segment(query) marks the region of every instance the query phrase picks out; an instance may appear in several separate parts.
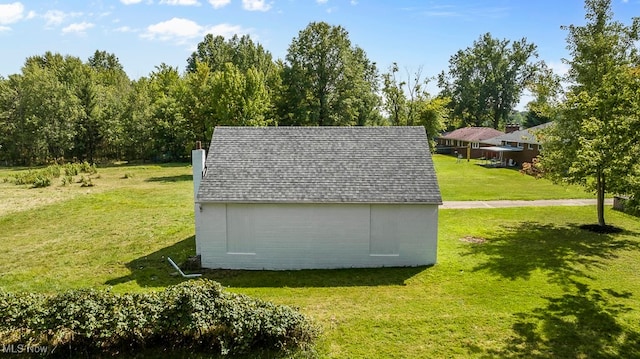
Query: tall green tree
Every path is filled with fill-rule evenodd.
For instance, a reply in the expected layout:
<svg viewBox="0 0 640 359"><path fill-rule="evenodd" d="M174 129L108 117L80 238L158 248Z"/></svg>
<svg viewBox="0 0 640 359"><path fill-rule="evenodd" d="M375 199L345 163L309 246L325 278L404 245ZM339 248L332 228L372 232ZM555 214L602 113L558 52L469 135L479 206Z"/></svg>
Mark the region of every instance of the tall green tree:
<svg viewBox="0 0 640 359"><path fill-rule="evenodd" d="M85 64L77 57L55 54L50 52L28 58L22 71L22 79L13 83L22 87L17 93L33 93L32 98L25 99L18 114L29 118L19 120L22 124L38 123L38 130L48 149L46 156L38 155L38 161L44 161L50 157L76 158L93 162L96 155L106 156L112 158L116 157L121 144L119 140L123 99L129 86L129 80L114 55L98 51ZM41 89L47 89L49 99L45 101L36 97ZM17 101L23 101L22 97L18 96Z"/></svg>
<svg viewBox="0 0 640 359"><path fill-rule="evenodd" d="M124 138L123 125L128 119L123 117L128 95L132 89L131 82L115 54L108 53L104 51L96 50L86 63L90 70L92 87L95 92L93 113L98 130L99 141L95 143L96 150L101 157L117 159L123 155ZM86 155L91 161L92 157L87 153Z"/></svg>
<svg viewBox="0 0 640 359"><path fill-rule="evenodd" d="M220 124L240 123L262 125L275 122L275 102L281 83L279 66L273 61L271 53L264 49L262 45L254 41L247 35L239 36L235 35L228 39L207 34L187 61L187 84L190 94L187 101L196 106L186 115L198 130L197 135L206 137L201 139L206 142L210 139L213 128ZM226 89L221 87L226 80L231 87ZM241 96L251 96L243 99L247 103L243 105L240 100ZM225 105L220 97L233 102ZM203 66L207 66L210 70L206 72ZM247 106L246 111L241 108Z"/></svg>
<svg viewBox="0 0 640 359"><path fill-rule="evenodd" d="M526 106L528 112L524 123L525 127L533 127L553 120L558 116L561 103L561 97L563 93L561 82L561 77L555 74L552 69L541 63L538 70L527 85L527 88L534 97Z"/></svg>
<svg viewBox="0 0 640 359"><path fill-rule="evenodd" d="M349 102L345 102L344 110L350 112L350 116L355 119L355 125L359 126L374 125L381 124L382 120L380 113L381 99L378 94L379 90L379 75L375 63L369 61L364 50L359 47L355 47L353 54L354 61L349 69L352 80L351 84L344 83L348 87L344 90L352 100Z"/></svg>
<svg viewBox="0 0 640 359"><path fill-rule="evenodd" d="M20 75L15 75L13 83L16 87L17 110L14 119L18 125L18 131L16 139L20 146L25 146L23 152L25 156L20 162L33 163L38 163L72 156L75 146L74 138L78 121L83 115L84 110L76 92L84 65L79 58L46 52L43 56L34 56L27 59Z"/></svg>
<svg viewBox="0 0 640 359"><path fill-rule="evenodd" d="M400 78L398 65L395 63L389 68L389 72L382 74L382 85L383 109L387 117L387 123L396 126L424 126L428 135L430 148L433 150L435 146L435 139L444 128L445 124L449 117L450 110L448 109L449 99L440 97L433 97L427 92L426 87L429 80L422 77L421 67L412 74L407 68L406 72L407 80Z"/></svg>
<svg viewBox="0 0 640 359"><path fill-rule="evenodd" d="M397 63L393 63L389 68L389 71L381 75L382 80L383 110L386 113L389 123L393 125L400 125L406 123L407 109L407 97L405 93L405 87L407 83L401 79L399 73L399 68Z"/></svg>
<svg viewBox="0 0 640 359"><path fill-rule="evenodd" d="M151 75L149 84L152 104L152 124L155 153L157 157L156 160L165 161L179 160L188 156L188 151L192 148L194 141L193 129L184 117L183 99L185 95L185 82L176 68L161 63Z"/></svg>
<svg viewBox="0 0 640 359"><path fill-rule="evenodd" d="M526 38L513 42L507 39L499 40L486 33L474 42L472 46L458 52L450 58L448 74L443 71L437 78L442 91L441 95L451 99L452 115L462 121L463 125L484 126L489 125L496 129L505 122L511 112L519 101L525 85L535 71L536 65L532 60L537 58L536 45L527 42Z"/></svg>
<svg viewBox="0 0 640 359"><path fill-rule="evenodd" d="M17 125L17 109L18 99L17 89L12 84L11 78L16 76L14 75L7 79L0 76L0 160L4 165L13 164L15 159L21 156L17 154L18 148L16 138L18 136Z"/></svg>
<svg viewBox="0 0 640 359"><path fill-rule="evenodd" d="M253 41L248 34L241 36L235 35L227 40L222 36L214 36L208 33L198 45L196 49L188 59L186 71L189 73L195 72L199 63L205 63L210 67L212 71L223 71L226 63L233 63L242 73L253 67L261 72L267 77L269 73L275 69L275 67L271 53L265 49L262 45Z"/></svg>
<svg viewBox="0 0 640 359"><path fill-rule="evenodd" d="M94 83L94 72L89 67L85 67L82 79L75 86L75 91L82 109L82 110L75 124L74 142L75 146L73 152L76 158L86 159L93 164L96 152L102 141L103 137L103 128L100 117L100 107L97 101L98 91L97 87Z"/></svg>
<svg viewBox="0 0 640 359"><path fill-rule="evenodd" d="M353 125L364 124L375 121L379 101L376 93L378 77L375 64L368 60L364 51L356 46L352 46L346 30L339 26L332 26L324 22L312 22L292 40L288 50L282 77L284 95L279 98L283 101L279 104L280 122L289 125Z"/></svg>
<svg viewBox="0 0 640 359"><path fill-rule="evenodd" d="M218 101L213 92L213 76L214 72L207 63L201 62L197 62L195 70L187 73L185 76L186 86L186 93L183 99L184 117L191 124L196 139L204 143L205 148L208 148L209 142L212 136L213 130L217 123L214 112L214 103Z"/></svg>
<svg viewBox="0 0 640 359"><path fill-rule="evenodd" d="M265 85L264 74L253 68L248 69L244 74L231 63L226 63L223 71L217 71L213 74L212 85L213 105L213 116L216 120L216 125L251 126L265 126L271 124L271 119L264 118L269 106L269 95Z"/></svg>
<svg viewBox="0 0 640 359"><path fill-rule="evenodd" d="M423 105L428 102L431 96L426 90L429 80L428 78L423 78L422 71L422 67L420 67L414 72L412 76L407 68L407 91L408 95L407 112L407 125L414 126L420 119Z"/></svg>
<svg viewBox="0 0 640 359"><path fill-rule="evenodd" d="M122 150L125 158L132 160L137 159L145 161L146 160L153 160L156 148L154 137L154 113L153 102L155 97L152 88L151 80L146 77L141 77L131 83L132 90L126 95L123 115L122 130Z"/></svg>
<svg viewBox="0 0 640 359"><path fill-rule="evenodd" d="M545 135L545 148L542 163L553 180L580 184L596 192L598 225L605 226L604 207L605 192L610 192L622 194L629 193L640 175L638 152L640 148L637 135L640 131L640 79L638 50L636 46L640 27L640 19L635 18L632 25L628 26L613 20L610 0L585 0L586 22L583 26L570 25L564 28L568 31L567 43L572 57L568 62L571 67L568 74L570 85L562 115Z"/></svg>
<svg viewBox="0 0 640 359"><path fill-rule="evenodd" d="M412 126L419 122L420 110L423 102L431 96L426 90L429 80L428 78L423 78L422 72L422 68L418 68L413 74L406 68L406 79L399 74L399 68L396 62L389 67L389 72L382 74L382 86L381 90L384 104L383 109L387 116L388 122L393 125L397 125Z"/></svg>
<svg viewBox="0 0 640 359"><path fill-rule="evenodd" d="M445 125L450 115L450 110L448 107L450 101L448 98L427 96L419 101L416 111L417 113L417 123L414 125L420 125L425 127L431 151L435 150L437 136L445 129Z"/></svg>

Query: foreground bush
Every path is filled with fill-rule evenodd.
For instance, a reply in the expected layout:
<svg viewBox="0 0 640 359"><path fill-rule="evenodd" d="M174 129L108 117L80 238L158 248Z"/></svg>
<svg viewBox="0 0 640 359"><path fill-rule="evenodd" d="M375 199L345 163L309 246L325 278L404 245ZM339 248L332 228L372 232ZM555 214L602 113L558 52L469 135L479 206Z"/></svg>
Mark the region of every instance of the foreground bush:
<svg viewBox="0 0 640 359"><path fill-rule="evenodd" d="M0 292L0 316L4 319L0 324L0 341L3 346L13 344L50 347L49 351L63 355L73 352L112 352L158 346L169 349L189 348L200 351L214 351L223 355L244 354L256 350L290 351L305 347L317 336L317 329L305 316L288 307L266 302L243 295L225 292L219 283L207 280L197 280L170 287L161 292L118 295L107 291L85 290L73 290L50 296L42 294Z"/></svg>

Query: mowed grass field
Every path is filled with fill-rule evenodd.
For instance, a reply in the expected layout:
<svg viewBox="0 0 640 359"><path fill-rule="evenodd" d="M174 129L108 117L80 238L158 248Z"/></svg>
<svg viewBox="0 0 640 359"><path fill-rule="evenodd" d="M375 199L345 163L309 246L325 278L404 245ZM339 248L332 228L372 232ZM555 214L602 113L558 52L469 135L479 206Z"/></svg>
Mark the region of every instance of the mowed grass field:
<svg viewBox="0 0 640 359"><path fill-rule="evenodd" d="M453 156L435 154L433 158L442 195L444 200L456 201L465 200L527 200L550 199L571 199L596 198L593 194L585 192L580 186L557 185L546 179L538 179L521 174L516 168L494 168L482 166L482 161L471 159L470 161L464 160L459 161Z"/></svg>
<svg viewBox="0 0 640 359"><path fill-rule="evenodd" d="M531 208L440 210L438 263L431 267L288 271L214 271L205 274L233 291L296 307L319 323L324 330L313 351L305 355L323 358L439 358L443 357L584 358L640 357L640 224L637 218L607 209L606 216L610 224L623 228L623 233L608 235L594 234L577 228L581 224L595 222L595 207L539 207ZM63 187L56 179L51 187L37 190L1 182L16 170L0 169L0 277L0 286L3 290L49 292L81 287L109 289L117 292L157 290L180 281L166 261L167 255L179 262L195 252L191 168L184 165L142 165L100 168L93 187L84 188L77 184ZM545 197L552 185L506 169L485 169L470 163L461 170L476 177L493 175L492 179L477 178L480 184L522 190ZM482 196L467 187L457 187L458 180L448 180L464 166L451 158L435 156L444 200L496 199L486 192ZM559 186L561 194L580 189ZM517 182L503 185L502 180Z"/></svg>

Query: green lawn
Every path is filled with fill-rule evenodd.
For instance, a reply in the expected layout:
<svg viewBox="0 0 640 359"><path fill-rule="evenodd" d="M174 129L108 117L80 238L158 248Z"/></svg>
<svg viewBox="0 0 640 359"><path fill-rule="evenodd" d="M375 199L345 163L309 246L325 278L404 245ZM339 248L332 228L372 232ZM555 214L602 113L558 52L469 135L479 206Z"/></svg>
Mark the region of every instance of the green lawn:
<svg viewBox="0 0 640 359"><path fill-rule="evenodd" d="M316 320L324 329L315 349L319 358L438 358L443 357L582 358L640 357L640 224L637 218L606 209L609 223L625 229L622 234L600 235L580 230L577 225L595 222L595 207L538 207L440 211L438 264L432 267L293 271L272 272L218 271L205 274L233 290L278 303L296 306ZM0 288L49 292L81 287L110 288L117 292L154 290L183 280L173 275L165 256L181 261L194 252L192 188L189 166L101 167L93 188L55 185L44 189L30 189L0 182L0 198L24 207L7 206L0 214L0 249L4 255L0 267ZM461 164L448 163L448 158L436 156L437 170ZM514 171L499 170L503 177L526 178ZM486 171L466 164L468 172ZM0 180L12 171L1 169ZM532 179L531 186L543 183Z"/></svg>
<svg viewBox="0 0 640 359"><path fill-rule="evenodd" d="M0 284L7 289L52 290L111 284L118 290L137 290L142 286L163 286L170 283L179 283L179 278L168 277L169 270L157 271L168 263L163 256L169 255L177 261L182 261L194 251L193 201L191 167L183 165L166 165L99 168L98 178L94 180L95 187L61 186L58 179L51 187L35 189L0 182L0 194L15 206L0 208L0 242L6 255L0 266ZM0 171L0 180L11 171ZM130 281L133 269L138 280ZM172 246L164 252L157 252L168 245Z"/></svg>
<svg viewBox="0 0 640 359"><path fill-rule="evenodd" d="M458 162L456 158L452 156L435 154L433 158L435 165L443 200L455 201L466 200L518 200L595 198L594 194L584 192L580 186L556 185L545 179L536 179L530 176L520 174L517 169L507 168L489 168L482 166L482 162L475 160Z"/></svg>

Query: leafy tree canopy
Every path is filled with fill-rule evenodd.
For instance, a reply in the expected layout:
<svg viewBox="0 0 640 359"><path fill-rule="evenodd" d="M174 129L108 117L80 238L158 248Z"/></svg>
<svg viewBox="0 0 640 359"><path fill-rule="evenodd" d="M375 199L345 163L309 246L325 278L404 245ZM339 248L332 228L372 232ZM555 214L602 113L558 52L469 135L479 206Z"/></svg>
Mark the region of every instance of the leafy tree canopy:
<svg viewBox="0 0 640 359"><path fill-rule="evenodd" d="M379 98L376 93L378 76L375 64L369 61L363 49L352 45L346 30L340 26L332 26L324 22L312 22L294 38L289 47L283 72L283 94L280 98L280 119L283 124L296 125L364 125L372 122L377 118L376 111L379 104Z"/></svg>
<svg viewBox="0 0 640 359"><path fill-rule="evenodd" d="M428 135L430 147L433 151L435 144L435 139L445 127L445 121L448 120L450 111L448 107L449 99L440 97L432 97L426 89L429 79L422 76L421 67L412 74L407 68L406 73L406 81L399 75L399 66L395 63L389 68L389 72L382 74L382 84L383 110L386 116L386 124L405 126L424 126Z"/></svg>
<svg viewBox="0 0 640 359"><path fill-rule="evenodd" d="M212 71L224 71L225 63L231 63L242 72L244 72L251 68L256 68L266 74L274 68L274 65L271 53L264 49L262 45L253 41L248 34L240 37L236 35L227 40L222 36L214 36L208 33L204 38L197 46L197 48L187 60L187 66L186 71L189 73L195 72L199 61L208 64Z"/></svg>
<svg viewBox="0 0 640 359"><path fill-rule="evenodd" d="M555 74L552 69L541 63L539 68L527 86L529 90L535 98L526 105L528 111L525 122L525 127L531 127L552 121L559 116L559 109L562 102L563 89L561 83L561 77Z"/></svg>
<svg viewBox="0 0 640 359"><path fill-rule="evenodd" d="M497 129L500 125L504 123L513 109L517 105L525 85L533 75L538 65L530 60L537 58L536 45L527 42L526 38L514 42L505 39L501 40L492 37L490 33L486 33L474 42L472 46L458 52L449 59L449 73L442 72L438 79L442 91L441 96L451 98L452 116L461 120L462 125L483 126L487 125Z"/></svg>
<svg viewBox="0 0 640 359"><path fill-rule="evenodd" d="M543 164L547 172L554 180L582 184L597 194L598 224L605 227L604 210L604 199L606 191L621 194L639 193L637 179L640 175L640 161L638 155L640 148L637 136L640 131L640 60L635 42L639 39L640 19L635 18L630 26L614 21L610 0L585 0L587 24L580 26L571 25L564 28L568 31L567 42L572 58L567 61L571 67L567 79L570 84L562 114L545 135L545 147Z"/></svg>

